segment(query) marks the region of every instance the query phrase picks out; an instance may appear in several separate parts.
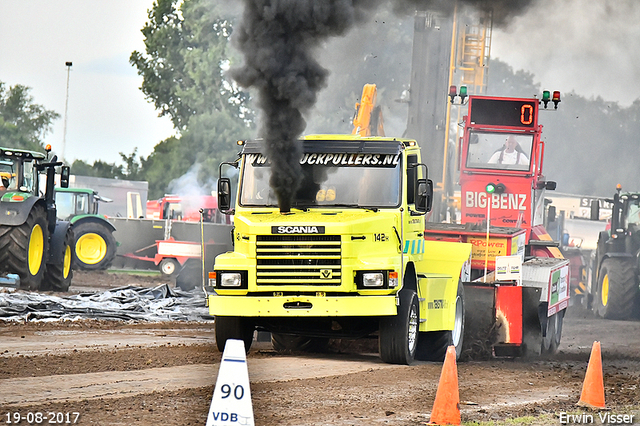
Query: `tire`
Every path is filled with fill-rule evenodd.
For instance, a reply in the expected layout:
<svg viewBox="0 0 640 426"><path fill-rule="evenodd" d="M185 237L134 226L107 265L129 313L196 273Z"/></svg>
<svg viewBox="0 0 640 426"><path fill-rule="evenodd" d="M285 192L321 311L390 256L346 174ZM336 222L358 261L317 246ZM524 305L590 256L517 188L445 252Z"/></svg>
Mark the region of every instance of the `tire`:
<svg viewBox="0 0 640 426"><path fill-rule="evenodd" d="M328 350L329 340L328 338L316 338L276 333L271 333L271 339L274 350L278 352L300 351L305 352L312 352L316 353L321 352L325 352Z"/></svg>
<svg viewBox="0 0 640 426"><path fill-rule="evenodd" d="M175 278L177 287L184 291L190 291L201 285L202 287L202 274L200 262L194 259L189 259L183 266L178 268Z"/></svg>
<svg viewBox="0 0 640 426"><path fill-rule="evenodd" d="M557 347L555 343L556 325L557 317L557 313L547 318L544 324L545 331L545 335L542 337L541 352L542 355L549 355L554 354Z"/></svg>
<svg viewBox="0 0 640 426"><path fill-rule="evenodd" d="M73 259L72 249L74 242L74 235L72 229L69 229L65 235L64 246L63 245L64 255L61 264L48 264L46 269L44 281L46 288L55 291L65 292L69 289L73 275L72 266L72 257Z"/></svg>
<svg viewBox="0 0 640 426"><path fill-rule="evenodd" d="M163 258L159 264L159 268L162 275L167 278L174 278L178 273L180 269L180 264L176 259L170 258Z"/></svg>
<svg viewBox="0 0 640 426"><path fill-rule="evenodd" d="M631 318L634 313L635 303L639 290L634 268L634 264L631 259L607 258L602 263L598 276L598 290L594 301L593 302L597 315L603 318L610 319L617 319L621 320Z"/></svg>
<svg viewBox="0 0 640 426"><path fill-rule="evenodd" d="M21 226L10 226L0 225L0 267L2 271L19 275L21 288L35 291L41 288L46 267L46 259L44 255L48 253L49 235L45 211L43 207L36 205L30 211L26 221Z"/></svg>
<svg viewBox="0 0 640 426"><path fill-rule="evenodd" d="M402 290L400 293L400 302L397 315L388 317L383 317L380 319L379 340L379 350L380 356L383 361L388 363L409 365L413 362L416 354L418 340L419 316L419 308L417 295L415 291L411 290Z"/></svg>
<svg viewBox="0 0 640 426"><path fill-rule="evenodd" d="M433 361L440 362L444 361L448 347L454 345L456 352L456 359L459 359L462 353L464 340L465 318L464 289L461 280L458 284L456 299L454 330L423 332L419 334L418 347L416 359L427 361Z"/></svg>
<svg viewBox="0 0 640 426"><path fill-rule="evenodd" d="M249 319L241 317L233 317L215 316L215 332L216 344L219 351L223 352L227 339L235 339L244 341L245 351L248 352L252 344L255 327L252 321Z"/></svg>
<svg viewBox="0 0 640 426"><path fill-rule="evenodd" d="M105 224L94 222L83 222L72 227L76 238L75 247L73 251L73 259L75 268L82 270L104 270L108 268L116 257L117 243L110 229Z"/></svg>

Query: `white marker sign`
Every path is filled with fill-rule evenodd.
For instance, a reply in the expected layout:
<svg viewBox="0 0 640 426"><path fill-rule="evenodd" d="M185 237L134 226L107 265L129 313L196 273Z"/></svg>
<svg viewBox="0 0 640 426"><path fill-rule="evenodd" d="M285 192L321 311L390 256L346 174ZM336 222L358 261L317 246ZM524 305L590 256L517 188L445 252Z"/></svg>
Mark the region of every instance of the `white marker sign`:
<svg viewBox="0 0 640 426"><path fill-rule="evenodd" d="M223 354L208 416L206 426L254 426L254 419L251 398L247 363L244 342L240 340L228 339Z"/></svg>
<svg viewBox="0 0 640 426"><path fill-rule="evenodd" d="M513 255L511 256L496 256L495 261L495 279L498 281L510 281L514 280L520 283L522 274L522 259L520 255Z"/></svg>

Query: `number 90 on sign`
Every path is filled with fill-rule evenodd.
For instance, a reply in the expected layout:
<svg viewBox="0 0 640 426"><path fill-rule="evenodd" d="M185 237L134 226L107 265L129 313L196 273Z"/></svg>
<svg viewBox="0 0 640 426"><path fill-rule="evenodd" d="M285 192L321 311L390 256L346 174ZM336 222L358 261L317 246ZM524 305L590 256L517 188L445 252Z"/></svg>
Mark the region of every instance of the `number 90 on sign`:
<svg viewBox="0 0 640 426"><path fill-rule="evenodd" d="M221 398L224 399L231 397L235 398L237 400L241 400L244 396L244 389L242 385L238 385L232 386L228 384L223 384L220 389L221 393L222 393Z"/></svg>

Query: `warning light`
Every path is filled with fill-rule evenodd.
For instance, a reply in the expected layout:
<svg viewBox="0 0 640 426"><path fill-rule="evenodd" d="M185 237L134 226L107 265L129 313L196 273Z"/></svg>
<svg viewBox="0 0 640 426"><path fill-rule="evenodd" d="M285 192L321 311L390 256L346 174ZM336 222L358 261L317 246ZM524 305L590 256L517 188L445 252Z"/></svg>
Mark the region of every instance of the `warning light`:
<svg viewBox="0 0 640 426"><path fill-rule="evenodd" d="M49 144L48 143L45 147L45 151L48 152L50 152L52 149L51 145Z"/></svg>
<svg viewBox="0 0 640 426"><path fill-rule="evenodd" d="M557 109L558 105L561 101L560 96L560 91L554 91L553 94L552 100L554 104L554 108Z"/></svg>
<svg viewBox="0 0 640 426"><path fill-rule="evenodd" d="M461 86L460 88L460 92L459 96L460 96L462 102L464 103L464 100L467 96L467 87L465 86Z"/></svg>
<svg viewBox="0 0 640 426"><path fill-rule="evenodd" d="M500 194L504 192L506 188L504 184L500 183L496 184L492 183L488 183L485 188L485 191L489 194L494 194L492 193Z"/></svg>
<svg viewBox="0 0 640 426"><path fill-rule="evenodd" d="M490 183L486 185L485 191L490 194L494 193L496 189L496 188L495 184L491 183Z"/></svg>
<svg viewBox="0 0 640 426"><path fill-rule="evenodd" d="M457 95L457 88L455 85L451 85L449 89L449 97L451 102L453 103L455 98Z"/></svg>
<svg viewBox="0 0 640 426"><path fill-rule="evenodd" d="M543 90L542 101L545 109L547 106L551 98L550 97L550 91L546 90L544 92Z"/></svg>

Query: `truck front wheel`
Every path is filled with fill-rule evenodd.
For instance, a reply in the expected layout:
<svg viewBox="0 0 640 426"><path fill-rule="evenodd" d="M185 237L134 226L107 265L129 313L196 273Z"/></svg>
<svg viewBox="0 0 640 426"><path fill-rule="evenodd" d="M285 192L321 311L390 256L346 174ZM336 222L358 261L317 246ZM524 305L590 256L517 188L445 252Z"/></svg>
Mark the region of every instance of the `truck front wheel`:
<svg viewBox="0 0 640 426"><path fill-rule="evenodd" d="M249 319L241 317L235 317L215 316L215 332L216 344L219 351L223 352L227 339L232 339L243 340L245 347L245 351L248 352L252 344L255 327L252 321Z"/></svg>
<svg viewBox="0 0 640 426"><path fill-rule="evenodd" d="M411 290L404 290L400 292L400 304L398 307L398 312L396 316L384 317L380 318L379 341L379 351L381 359L385 362L396 364L403 364L407 365L412 363L415 357L417 346L419 322L419 308L417 295L415 291Z"/></svg>

